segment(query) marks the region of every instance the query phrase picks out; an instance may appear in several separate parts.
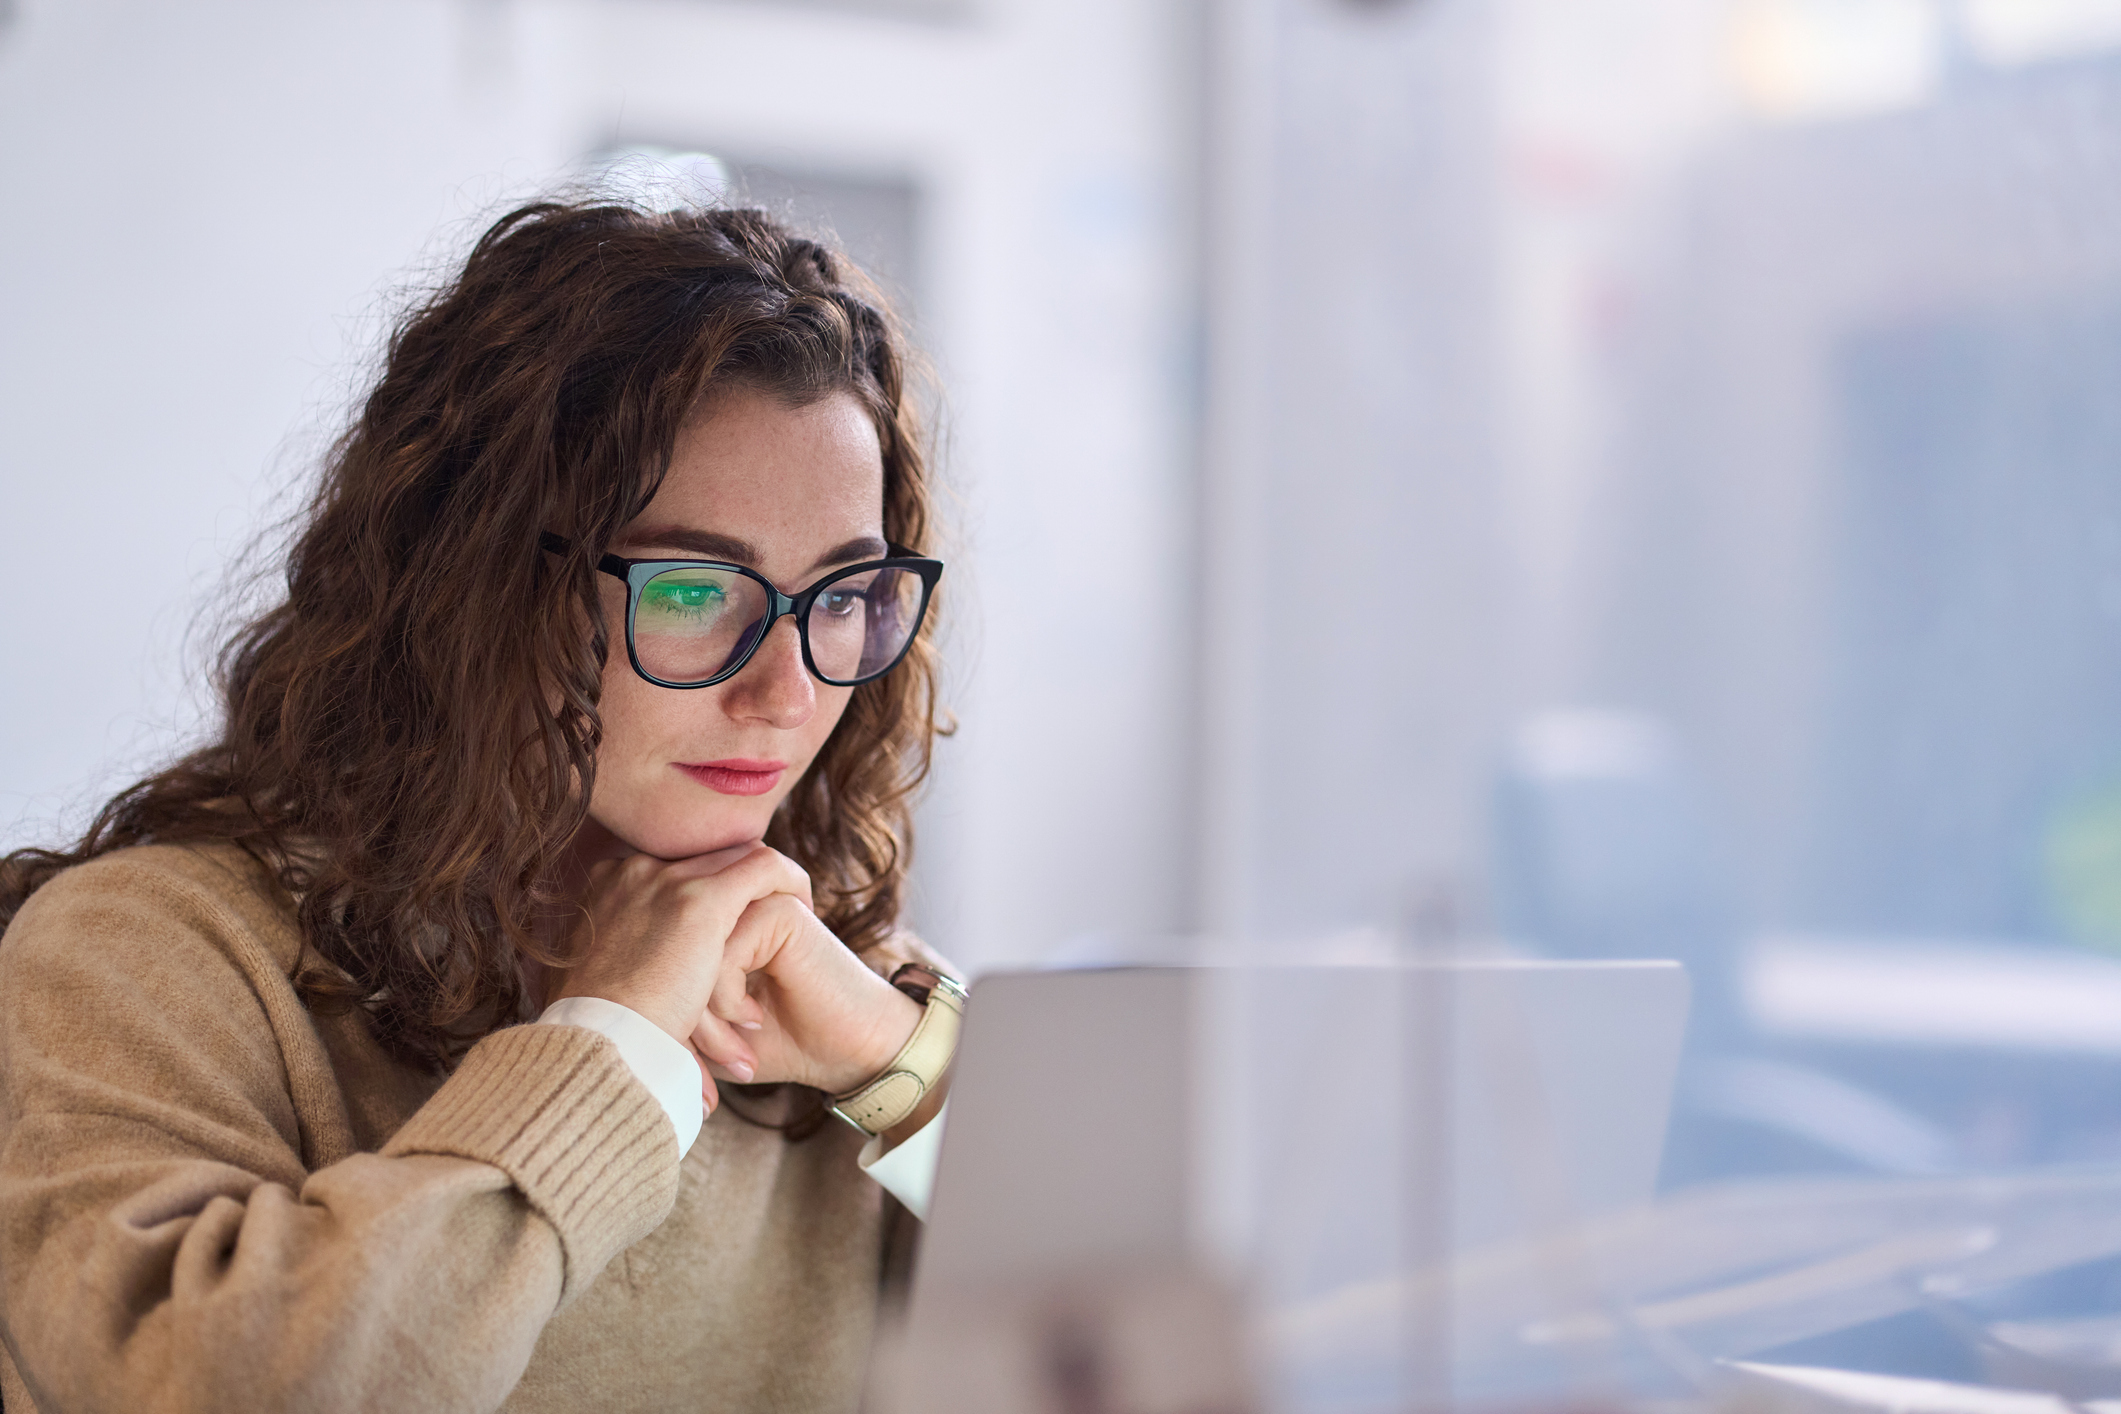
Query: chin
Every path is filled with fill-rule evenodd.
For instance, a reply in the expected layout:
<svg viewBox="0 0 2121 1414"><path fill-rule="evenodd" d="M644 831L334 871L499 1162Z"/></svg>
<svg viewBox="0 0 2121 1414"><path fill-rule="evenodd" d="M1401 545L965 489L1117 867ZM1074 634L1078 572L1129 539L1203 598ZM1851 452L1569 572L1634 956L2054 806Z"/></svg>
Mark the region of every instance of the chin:
<svg viewBox="0 0 2121 1414"><path fill-rule="evenodd" d="M701 809L694 802L690 810L674 808L665 811L645 812L642 817L625 823L636 828L613 830L624 842L636 850L667 860L676 860L761 841L773 814L771 810L734 812Z"/></svg>
<svg viewBox="0 0 2121 1414"><path fill-rule="evenodd" d="M674 861L759 842L764 834L763 825L755 828L739 827L715 831L681 830L649 831L637 842L629 840L635 849L663 860Z"/></svg>

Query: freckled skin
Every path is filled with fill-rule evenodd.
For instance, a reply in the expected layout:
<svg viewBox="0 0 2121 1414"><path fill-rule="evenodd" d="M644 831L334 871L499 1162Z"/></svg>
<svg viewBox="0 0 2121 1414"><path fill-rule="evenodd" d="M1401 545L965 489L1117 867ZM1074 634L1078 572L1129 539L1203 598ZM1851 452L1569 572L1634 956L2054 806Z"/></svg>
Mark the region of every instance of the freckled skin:
<svg viewBox="0 0 2121 1414"><path fill-rule="evenodd" d="M600 586L612 649L603 672L601 745L589 819L573 844L573 862L582 910L566 950L579 959L564 972L539 976L546 996L598 996L628 1007L689 1047L700 1062L703 1101L714 1108L717 1080L794 1081L838 1094L877 1075L912 1034L921 1009L846 948L814 915L808 879L795 864L759 843L771 818L836 727L853 689L822 684L804 666L795 620L781 619L736 676L712 687L682 690L652 684L635 673L624 649L625 587L607 575ZM736 559L669 542L672 534L723 535L752 547L747 564L791 596L844 565L882 556L882 457L874 426L858 401L844 393L795 409L764 395L738 391L723 396L680 432L669 473L650 504L611 548L623 558ZM677 768L731 760L785 763L778 782L761 794L724 793ZM943 1102L945 1084L885 1137L894 1144L926 1123Z"/></svg>
<svg viewBox="0 0 2121 1414"><path fill-rule="evenodd" d="M590 858L640 851L664 859L684 858L762 838L771 817L835 728L852 690L820 683L803 667L795 620L784 617L737 676L713 687L679 691L652 685L635 674L624 652L624 586L605 575L601 587L613 651L604 668L601 713L604 733L587 831L577 853ZM669 473L647 509L612 549L627 558L699 558L698 553L632 537L676 525L736 537L760 549L757 569L785 593L796 593L828 572L818 559L853 540L882 537L882 458L874 426L855 398L841 393L794 410L763 394L742 390L725 394L680 433ZM674 763L703 763L727 759L782 760L788 767L775 789L752 798L719 794L675 769Z"/></svg>

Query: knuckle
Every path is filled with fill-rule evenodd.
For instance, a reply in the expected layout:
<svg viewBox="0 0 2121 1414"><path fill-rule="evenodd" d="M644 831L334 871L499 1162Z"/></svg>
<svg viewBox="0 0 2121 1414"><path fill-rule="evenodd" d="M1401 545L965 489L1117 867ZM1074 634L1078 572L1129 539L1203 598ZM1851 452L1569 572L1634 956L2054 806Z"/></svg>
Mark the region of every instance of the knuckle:
<svg viewBox="0 0 2121 1414"><path fill-rule="evenodd" d="M724 892L726 885L715 876L690 876L674 882L671 888L674 896L690 907L720 897Z"/></svg>

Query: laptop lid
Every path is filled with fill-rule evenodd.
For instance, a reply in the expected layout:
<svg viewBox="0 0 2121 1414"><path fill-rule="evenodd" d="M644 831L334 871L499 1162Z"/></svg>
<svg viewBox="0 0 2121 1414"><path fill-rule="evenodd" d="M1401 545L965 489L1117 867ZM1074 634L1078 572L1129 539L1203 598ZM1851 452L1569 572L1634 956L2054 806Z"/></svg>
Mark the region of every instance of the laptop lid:
<svg viewBox="0 0 2121 1414"><path fill-rule="evenodd" d="M1653 1193L1687 1009L1687 979L1677 963L1511 961L1377 967L1146 968L989 974L973 990L918 1278L918 1289L1067 1277L1103 1267L1199 1262L1240 1274L1271 1307L1426 1266L1452 1254L1648 1201Z"/></svg>

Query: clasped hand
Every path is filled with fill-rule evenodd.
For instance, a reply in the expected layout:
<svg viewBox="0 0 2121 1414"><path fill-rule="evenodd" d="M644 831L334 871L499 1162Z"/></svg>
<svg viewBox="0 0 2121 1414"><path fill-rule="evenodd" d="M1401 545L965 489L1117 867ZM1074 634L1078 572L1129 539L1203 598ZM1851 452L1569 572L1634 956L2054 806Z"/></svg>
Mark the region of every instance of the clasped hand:
<svg viewBox="0 0 2121 1414"><path fill-rule="evenodd" d="M833 1094L852 1089L884 1069L908 1039L920 1017L919 1006L868 967L814 916L808 875L784 855L759 843L671 862L640 854L595 865L571 947L573 962L549 997L596 996L627 1006L688 1046L702 1064L702 1095L710 1112L718 1102L714 1080L802 1083Z"/></svg>

